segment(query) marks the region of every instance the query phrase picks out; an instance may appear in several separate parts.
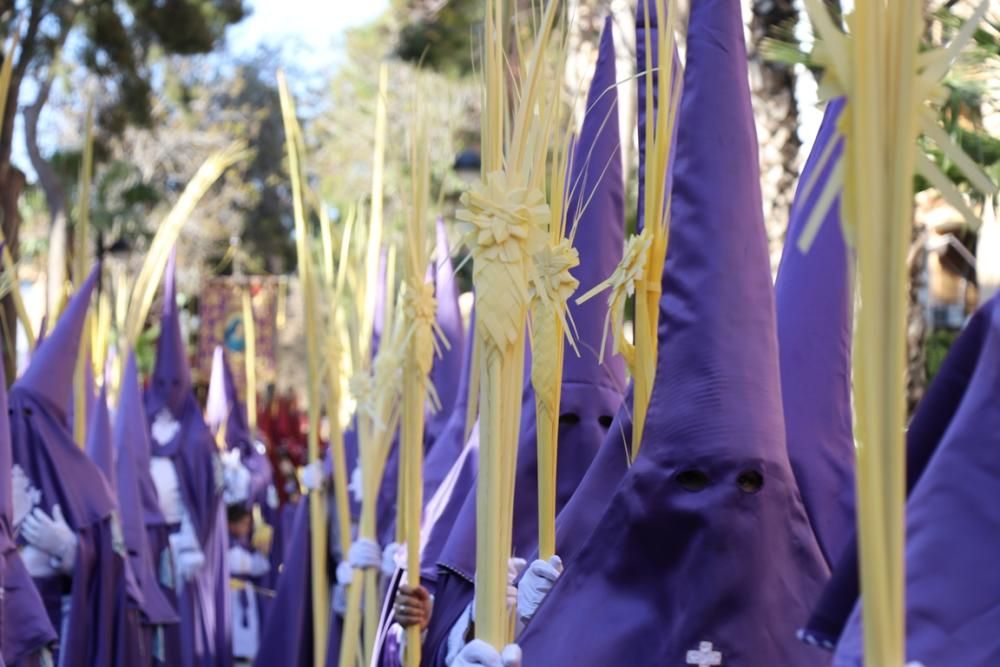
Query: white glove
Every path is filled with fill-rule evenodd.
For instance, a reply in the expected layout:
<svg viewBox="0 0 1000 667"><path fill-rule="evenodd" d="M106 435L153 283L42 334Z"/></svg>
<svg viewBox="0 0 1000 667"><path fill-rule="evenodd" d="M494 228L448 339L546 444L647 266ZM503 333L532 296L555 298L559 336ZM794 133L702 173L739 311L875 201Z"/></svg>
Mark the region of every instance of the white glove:
<svg viewBox="0 0 1000 667"><path fill-rule="evenodd" d="M338 582L334 587L332 602L332 608L335 613L341 617L345 616L347 609L347 605L346 584L340 583ZM338 568L338 579L340 573Z"/></svg>
<svg viewBox="0 0 1000 667"><path fill-rule="evenodd" d="M332 603L332 608L338 615L343 616L346 614L347 601L347 588L353 578L354 569L347 560L341 560L336 569L336 582L334 589Z"/></svg>
<svg viewBox="0 0 1000 667"><path fill-rule="evenodd" d="M353 542L350 548L347 556L347 560L353 568L361 569L374 568L380 568L382 563L382 551L376 542L370 539L362 537Z"/></svg>
<svg viewBox="0 0 1000 667"><path fill-rule="evenodd" d="M538 607L552 588L564 569L560 556L554 555L547 561L536 559L531 564L517 586L518 592L517 601L518 615L522 621L527 622L533 617Z"/></svg>
<svg viewBox="0 0 1000 667"><path fill-rule="evenodd" d="M169 535L169 542L175 565L175 570L182 582L191 582L205 563L205 557L202 551L189 518L186 513L182 518L180 531Z"/></svg>
<svg viewBox="0 0 1000 667"><path fill-rule="evenodd" d="M387 577L393 576L396 570L400 566L398 562L399 555L404 552L403 545L396 542L391 542L385 548L382 553L381 572Z"/></svg>
<svg viewBox="0 0 1000 667"><path fill-rule="evenodd" d="M72 572L75 561L78 541L76 535L65 521L60 507L57 503L52 509L51 517L40 508L36 508L23 520L20 530L27 543L48 554L52 560L52 565L67 575Z"/></svg>
<svg viewBox="0 0 1000 667"><path fill-rule="evenodd" d="M351 474L348 486L348 489L353 499L357 503L361 503L363 494L363 477L360 465L358 465L353 470Z"/></svg>
<svg viewBox="0 0 1000 667"><path fill-rule="evenodd" d="M252 553L246 549L240 546L234 546L229 549L228 556L228 561L230 573L234 575L257 577L267 573L270 569L270 564L268 560L259 553Z"/></svg>
<svg viewBox="0 0 1000 667"><path fill-rule="evenodd" d="M270 563L268 559L260 553L254 552L252 555L252 559L250 571L250 577L258 577L262 576L270 571Z"/></svg>
<svg viewBox="0 0 1000 667"><path fill-rule="evenodd" d="M337 584L343 586L349 585L353 579L353 568L349 562L343 560L338 563L336 570L336 576Z"/></svg>
<svg viewBox="0 0 1000 667"><path fill-rule="evenodd" d="M466 644L452 663L450 667L521 667L521 649L515 644L508 644L501 653L482 640L475 639Z"/></svg>
<svg viewBox="0 0 1000 667"><path fill-rule="evenodd" d="M322 463L317 460L304 466L300 470L300 480L302 485L306 488L307 492L317 491L321 489L323 485L325 475L324 474Z"/></svg>
<svg viewBox="0 0 1000 667"><path fill-rule="evenodd" d="M187 550L179 552L175 556L175 560L177 572L184 582L191 582L197 575L200 570L204 565L205 561L204 553L200 550Z"/></svg>
<svg viewBox="0 0 1000 667"><path fill-rule="evenodd" d="M239 450L234 449L222 455L224 487L223 494L224 502L228 505L246 502L249 497L250 486L252 481L251 474L247 467L242 464Z"/></svg>

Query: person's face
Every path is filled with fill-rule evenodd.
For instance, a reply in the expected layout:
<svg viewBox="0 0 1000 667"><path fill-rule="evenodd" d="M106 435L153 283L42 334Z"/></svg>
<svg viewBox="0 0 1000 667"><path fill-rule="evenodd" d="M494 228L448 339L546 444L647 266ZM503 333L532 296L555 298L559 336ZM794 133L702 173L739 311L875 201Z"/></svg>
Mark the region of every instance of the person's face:
<svg viewBox="0 0 1000 667"><path fill-rule="evenodd" d="M235 520L229 522L229 531L231 536L240 539L248 538L251 530L251 517L248 513L247 515Z"/></svg>

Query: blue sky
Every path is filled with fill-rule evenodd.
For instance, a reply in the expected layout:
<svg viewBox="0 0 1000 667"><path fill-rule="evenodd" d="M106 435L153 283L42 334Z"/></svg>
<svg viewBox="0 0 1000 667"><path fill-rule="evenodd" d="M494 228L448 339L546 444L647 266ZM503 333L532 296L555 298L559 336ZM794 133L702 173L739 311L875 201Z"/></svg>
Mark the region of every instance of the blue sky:
<svg viewBox="0 0 1000 667"><path fill-rule="evenodd" d="M303 61L299 64L309 69L324 67L336 63L343 40L343 34L346 29L368 22L378 16L388 6L388 0L250 0L253 14L229 31L228 42L231 50L237 53L251 53L260 45L281 46L283 50L296 54Z"/></svg>

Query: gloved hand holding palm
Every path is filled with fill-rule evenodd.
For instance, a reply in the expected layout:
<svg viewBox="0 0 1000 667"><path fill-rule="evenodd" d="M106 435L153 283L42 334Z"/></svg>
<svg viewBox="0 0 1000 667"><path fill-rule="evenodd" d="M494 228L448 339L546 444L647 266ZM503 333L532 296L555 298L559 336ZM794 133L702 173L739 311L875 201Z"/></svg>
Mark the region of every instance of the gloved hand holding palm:
<svg viewBox="0 0 1000 667"><path fill-rule="evenodd" d="M52 509L51 517L40 508L36 508L23 520L20 530L27 543L48 554L54 560L53 565L58 567L62 572L67 574L72 572L75 561L78 541L75 533L67 524L60 507L57 503Z"/></svg>

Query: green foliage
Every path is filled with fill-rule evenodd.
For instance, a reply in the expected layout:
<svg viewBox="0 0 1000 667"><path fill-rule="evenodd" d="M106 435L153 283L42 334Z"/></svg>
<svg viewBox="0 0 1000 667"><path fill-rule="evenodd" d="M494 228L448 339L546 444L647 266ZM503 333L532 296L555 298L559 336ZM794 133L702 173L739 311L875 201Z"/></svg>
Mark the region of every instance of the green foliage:
<svg viewBox="0 0 1000 667"><path fill-rule="evenodd" d="M926 379L928 384L932 381L938 372L952 345L961 332L948 329L935 329L928 336L926 342Z"/></svg>
<svg viewBox="0 0 1000 667"><path fill-rule="evenodd" d="M421 10L421 5L428 4L417 0L396 0L394 7L396 14L404 17L396 40L395 53L403 61L423 64L426 68L449 74L466 75L472 71L474 36L481 28L483 4L480 0L451 0L433 11Z"/></svg>

